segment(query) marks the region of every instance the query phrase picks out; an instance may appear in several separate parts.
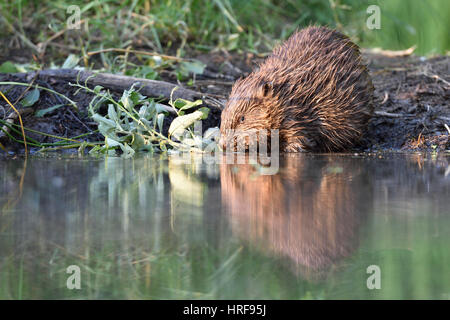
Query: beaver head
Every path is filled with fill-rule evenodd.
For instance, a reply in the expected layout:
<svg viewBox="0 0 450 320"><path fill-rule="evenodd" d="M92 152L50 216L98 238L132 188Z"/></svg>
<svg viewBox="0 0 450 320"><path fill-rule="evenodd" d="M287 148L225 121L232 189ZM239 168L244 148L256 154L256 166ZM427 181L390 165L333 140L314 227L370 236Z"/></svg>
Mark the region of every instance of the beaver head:
<svg viewBox="0 0 450 320"><path fill-rule="evenodd" d="M300 151L313 149L316 145L316 141L310 138L310 132L316 119L313 110L304 109L304 116L299 116L299 108L293 99L295 95L291 93L296 84L292 85L281 78L277 79L285 82L277 84L276 79L269 80L266 71L257 70L244 79L239 79L234 85L226 106L222 113L220 130L221 134L220 145L225 150L230 147L234 151L241 151L250 149L256 144L258 148L260 143L267 143L267 147L270 151L271 134L277 134L278 143L281 150L286 151Z"/></svg>
<svg viewBox="0 0 450 320"><path fill-rule="evenodd" d="M246 78L240 79L234 85L229 99L226 106L221 115L221 124L220 128L221 134L220 144L225 151L226 147L236 149L239 145L247 150L255 143L257 143L263 130L269 140L270 138L270 129L279 129L282 120L283 114L273 112L275 108L270 107L280 103L272 95L273 83L260 81L257 76L254 74Z"/></svg>

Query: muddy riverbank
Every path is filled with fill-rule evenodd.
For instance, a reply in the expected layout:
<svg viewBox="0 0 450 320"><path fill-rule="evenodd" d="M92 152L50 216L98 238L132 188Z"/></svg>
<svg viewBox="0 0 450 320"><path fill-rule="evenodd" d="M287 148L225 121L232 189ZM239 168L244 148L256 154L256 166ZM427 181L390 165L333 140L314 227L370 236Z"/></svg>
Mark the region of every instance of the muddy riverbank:
<svg viewBox="0 0 450 320"><path fill-rule="evenodd" d="M369 67L375 88L375 113L369 125L369 129L363 143L356 151L442 151L450 149L450 108L449 104L450 90L450 56L440 56L428 58L414 56L390 57L383 54L365 51L364 57ZM38 101L29 110L21 112L24 127L60 137L71 137L87 134L82 138L88 141L98 141L104 139L96 130L98 125L89 116L87 110L93 95L70 85L68 82L49 78L33 80L35 84L63 94L76 103L78 111L69 106L58 108L39 117L35 115L41 110L45 110L53 106L66 103L61 97L50 92L41 90ZM224 52L192 56L204 63L206 67L201 75L196 75L194 80L189 83L179 83L173 73L161 73L162 80L182 85L186 88L208 95L222 102L226 100L235 80L249 73L262 58L249 53L241 54L231 54ZM23 86L0 85L0 89L11 102L19 101L27 88ZM14 141L4 133L0 133L0 142L10 153L19 153L23 151L23 145ZM211 108L208 118L203 122L203 129L220 126L220 108ZM0 82L28 82L24 74L0 74ZM6 119L14 113L3 99L0 103L0 119ZM53 142L58 140L50 136L45 136L27 131L28 136L40 142ZM163 129L166 133L173 116L168 115ZM21 136L10 133L19 140ZM123 92L115 92L119 98Z"/></svg>

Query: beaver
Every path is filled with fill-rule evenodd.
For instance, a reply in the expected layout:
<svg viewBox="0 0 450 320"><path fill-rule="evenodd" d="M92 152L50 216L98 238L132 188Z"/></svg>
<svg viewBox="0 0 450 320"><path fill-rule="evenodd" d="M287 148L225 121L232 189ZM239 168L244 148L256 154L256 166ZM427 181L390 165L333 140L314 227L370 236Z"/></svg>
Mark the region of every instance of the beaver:
<svg viewBox="0 0 450 320"><path fill-rule="evenodd" d="M362 61L359 48L346 36L337 31L325 27L311 26L294 33L287 41L275 48L270 56L258 68L245 78L238 79L233 86L229 99L222 113L220 129L221 134L219 143L223 149L234 147L240 142L247 148L256 141L249 141L251 132L257 132L263 128L270 137L270 129L278 129L280 151L291 152L308 151L321 152L342 151L350 149L360 141L366 130L368 121L373 111L373 85L366 67ZM259 135L253 135L257 140Z"/></svg>

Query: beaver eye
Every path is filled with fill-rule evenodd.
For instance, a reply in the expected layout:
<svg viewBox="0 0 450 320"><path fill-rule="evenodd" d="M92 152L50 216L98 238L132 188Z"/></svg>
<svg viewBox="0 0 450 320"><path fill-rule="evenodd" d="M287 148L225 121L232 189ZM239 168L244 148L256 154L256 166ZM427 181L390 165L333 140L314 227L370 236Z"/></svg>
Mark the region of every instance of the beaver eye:
<svg viewBox="0 0 450 320"><path fill-rule="evenodd" d="M241 116L240 121L241 123L244 122L245 118L245 116Z"/></svg>

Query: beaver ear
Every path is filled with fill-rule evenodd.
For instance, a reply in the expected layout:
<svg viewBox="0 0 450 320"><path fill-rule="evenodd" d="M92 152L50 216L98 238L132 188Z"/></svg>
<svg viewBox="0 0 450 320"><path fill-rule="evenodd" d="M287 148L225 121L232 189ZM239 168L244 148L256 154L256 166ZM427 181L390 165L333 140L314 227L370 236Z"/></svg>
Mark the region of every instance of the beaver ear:
<svg viewBox="0 0 450 320"><path fill-rule="evenodd" d="M273 83L271 82L267 82L263 84L262 93L265 98L269 93L271 93L273 89Z"/></svg>

